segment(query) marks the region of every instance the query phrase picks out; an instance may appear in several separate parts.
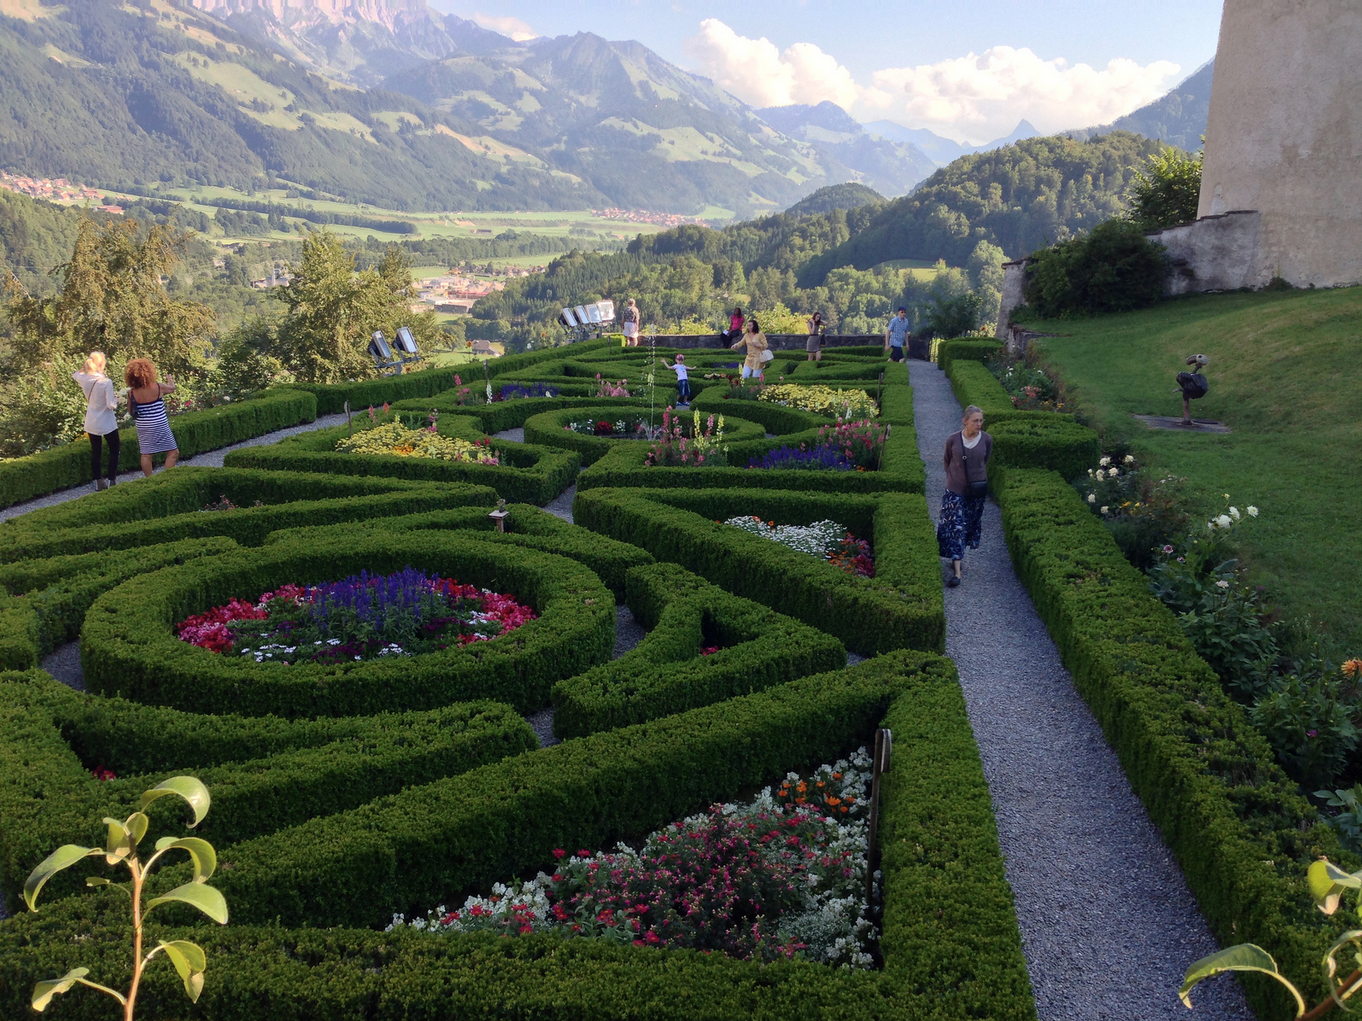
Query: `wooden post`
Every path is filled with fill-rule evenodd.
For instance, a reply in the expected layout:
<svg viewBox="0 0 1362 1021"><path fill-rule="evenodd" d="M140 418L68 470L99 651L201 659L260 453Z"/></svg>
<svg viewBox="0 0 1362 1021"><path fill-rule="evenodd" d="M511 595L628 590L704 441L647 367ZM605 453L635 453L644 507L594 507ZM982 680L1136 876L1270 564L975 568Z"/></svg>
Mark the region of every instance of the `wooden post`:
<svg viewBox="0 0 1362 1021"><path fill-rule="evenodd" d="M868 830L866 877L866 898L868 909L872 914L877 910L874 893L874 874L880 865L880 855L878 841L881 775L889 769L892 752L892 732L886 728L878 728L875 734Z"/></svg>

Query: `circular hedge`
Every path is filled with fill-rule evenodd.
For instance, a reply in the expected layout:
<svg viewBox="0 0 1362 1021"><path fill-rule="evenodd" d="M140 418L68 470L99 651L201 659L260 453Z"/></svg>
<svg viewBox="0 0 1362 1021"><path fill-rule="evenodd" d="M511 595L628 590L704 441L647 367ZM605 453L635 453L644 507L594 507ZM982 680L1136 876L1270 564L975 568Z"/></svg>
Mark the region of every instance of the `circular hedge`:
<svg viewBox="0 0 1362 1021"><path fill-rule="evenodd" d="M614 641L614 596L595 574L580 564L556 555L479 540L470 536L421 532L396 535L364 535L329 541L323 548L305 538L192 562L134 578L101 596L87 613L81 639L85 682L90 691L198 712L301 717L367 715L384 711L433 708L468 699L493 698L529 713L548 703L552 684L610 659ZM540 616L503 638L418 656L335 664L258 664L242 657L224 657L180 640L172 630L179 621L236 597L251 599L284 583L313 584L342 579L363 570L386 573L409 566L497 591L508 591Z"/></svg>
<svg viewBox="0 0 1362 1021"><path fill-rule="evenodd" d="M633 444L647 442L633 439L613 439L572 432L564 428L570 421L584 419L615 420L639 416L647 419L647 409L603 405L598 407L563 409L542 412L527 419L524 425L526 442L580 452L583 465L589 465L610 451L616 445L624 443ZM725 441L766 439L766 428L762 425L725 413ZM693 421L695 411L684 409L673 414L679 416L688 428ZM664 408L655 411L655 421L661 426ZM702 427L708 416L708 412L701 412Z"/></svg>

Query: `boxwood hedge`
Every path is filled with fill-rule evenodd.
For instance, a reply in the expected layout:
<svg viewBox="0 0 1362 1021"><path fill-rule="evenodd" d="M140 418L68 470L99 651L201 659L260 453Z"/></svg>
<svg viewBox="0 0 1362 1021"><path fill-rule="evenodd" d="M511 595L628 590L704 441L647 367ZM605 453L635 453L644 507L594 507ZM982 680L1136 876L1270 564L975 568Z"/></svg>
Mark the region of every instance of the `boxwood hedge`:
<svg viewBox="0 0 1362 1021"><path fill-rule="evenodd" d="M1254 942L1269 950L1283 971L1318 1000L1328 994L1317 970L1323 951L1347 925L1346 919L1328 919L1315 910L1305 880L1307 866L1321 854L1357 869L1356 857L1341 852L1333 833L1279 767L1266 740L1225 693L1213 671L1194 651L1172 614L1149 593L1146 578L1126 561L1109 533L1058 473L1008 468L992 474L1011 556L1081 694L1094 712L1132 784L1174 854L1216 937L1225 943ZM1275 983L1250 979L1245 985L1260 1016L1284 1016L1288 1001Z"/></svg>
<svg viewBox="0 0 1362 1021"><path fill-rule="evenodd" d="M322 545L304 538L173 567L128 581L100 597L87 615L80 639L85 680L90 690L193 711L286 716L357 715L397 708L426 709L462 700L491 697L530 712L548 704L551 684L608 659L614 643L614 599L593 572L570 560L547 553L479 541L475 532L333 535ZM408 566L511 594L537 611L540 617L504 638L410 658L398 657L343 664L258 664L246 656L223 656L179 641L172 625L235 596L253 598L284 583L314 584L359 573L396 571Z"/></svg>
<svg viewBox="0 0 1362 1021"><path fill-rule="evenodd" d="M682 564L732 593L751 599L839 637L850 649L866 655L905 647L940 651L944 646L945 629L939 558L924 499L917 494L823 495L791 491L750 489L596 489L577 492L573 518L590 529L648 550L661 560ZM872 579L851 576L816 558L719 522L745 514L784 524L807 524L815 520L834 519L874 545L877 577Z"/></svg>
<svg viewBox="0 0 1362 1021"><path fill-rule="evenodd" d="M176 416L170 422L182 459L315 419L318 413L315 397L293 390L279 389L267 392L258 398ZM89 445L81 440L32 455L0 462L0 508L92 481ZM130 471L138 466L140 454L135 428L120 429L120 471Z"/></svg>
<svg viewBox="0 0 1362 1021"><path fill-rule="evenodd" d="M442 483L453 482L492 487L502 498L519 502L547 503L572 484L580 462L574 451L495 440L502 464L492 465L468 462L448 462L429 458L362 454L335 450L335 444L349 433L344 426L289 438L270 446L251 447L231 452L224 458L228 467L324 474L364 476ZM481 431L469 432L470 419L440 419L438 429L443 434L481 439Z"/></svg>
<svg viewBox="0 0 1362 1021"><path fill-rule="evenodd" d="M637 621L650 632L638 646L618 659L557 683L553 688L554 733L563 739L646 721L756 691L806 675L845 666L846 652L837 638L726 592L674 564L656 564L632 569L628 575L628 603ZM711 655L700 654L705 647L718 647Z"/></svg>

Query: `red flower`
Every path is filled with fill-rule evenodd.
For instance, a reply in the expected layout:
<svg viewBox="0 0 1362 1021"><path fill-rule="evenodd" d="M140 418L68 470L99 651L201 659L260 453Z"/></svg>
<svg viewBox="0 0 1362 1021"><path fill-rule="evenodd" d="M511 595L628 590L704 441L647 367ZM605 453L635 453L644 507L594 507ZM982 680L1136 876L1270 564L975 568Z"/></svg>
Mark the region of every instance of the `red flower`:
<svg viewBox="0 0 1362 1021"><path fill-rule="evenodd" d="M553 857L560 859L566 856L567 852L563 849L557 848L552 851Z"/></svg>

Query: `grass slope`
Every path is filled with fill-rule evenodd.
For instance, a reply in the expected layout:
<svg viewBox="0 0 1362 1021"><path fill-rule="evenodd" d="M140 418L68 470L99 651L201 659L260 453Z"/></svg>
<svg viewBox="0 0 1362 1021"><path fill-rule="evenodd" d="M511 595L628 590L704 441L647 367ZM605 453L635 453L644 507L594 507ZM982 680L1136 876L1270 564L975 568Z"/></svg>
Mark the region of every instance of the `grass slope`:
<svg viewBox="0 0 1362 1021"><path fill-rule="evenodd" d="M1223 506L1225 492L1237 506L1258 505L1263 515L1243 532L1242 551L1258 583L1266 585L1288 613L1307 614L1355 650L1362 639L1362 528L1358 528L1362 472L1362 287L1332 290L1198 296L1166 303L1145 311L1088 320L1033 324L1034 329L1061 334L1040 340L1045 361L1076 389L1079 404L1106 436L1124 439L1165 469L1188 478L1190 491L1206 500L1206 509ZM1211 393L1193 407L1195 417L1221 420L1234 431L1226 435L1149 430L1131 414L1181 414L1174 378L1187 355L1206 353Z"/></svg>

